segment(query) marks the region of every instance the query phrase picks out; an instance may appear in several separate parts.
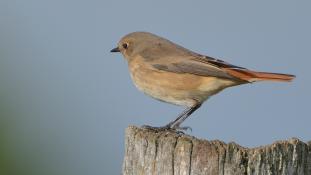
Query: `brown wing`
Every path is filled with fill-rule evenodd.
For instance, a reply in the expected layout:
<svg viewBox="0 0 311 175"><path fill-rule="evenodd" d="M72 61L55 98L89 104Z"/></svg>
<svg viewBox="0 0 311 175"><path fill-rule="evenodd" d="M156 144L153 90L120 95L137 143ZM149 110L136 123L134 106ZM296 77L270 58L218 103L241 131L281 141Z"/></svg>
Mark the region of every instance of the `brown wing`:
<svg viewBox="0 0 311 175"><path fill-rule="evenodd" d="M218 68L208 64L192 61L184 61L180 62L176 62L167 64L153 64L152 66L157 69L160 70L177 73L186 73L193 74L201 76L210 76L223 78L230 79L234 79L234 77L225 72Z"/></svg>
<svg viewBox="0 0 311 175"><path fill-rule="evenodd" d="M213 58L208 56L201 55L184 48L178 45L166 41L156 47L152 47L146 50L142 50L139 55L148 62L156 69L164 71L179 73L186 73L198 75L203 76L210 76L229 79L243 83L266 80L279 81L290 81L295 77L292 75L283 74L260 72L252 71L245 68L239 66L233 65L222 60Z"/></svg>
<svg viewBox="0 0 311 175"><path fill-rule="evenodd" d="M225 68L236 69L246 69L241 67L232 65L221 60L197 54L192 53L192 55L185 57L182 56L177 59L172 59L166 58L166 60L160 59L163 61L156 61L152 66L157 69L160 70L178 73L186 73L193 74L201 76L210 76L228 79L240 81L243 80L232 75L225 70Z"/></svg>
<svg viewBox="0 0 311 175"><path fill-rule="evenodd" d="M203 55L197 54L196 53L196 57L190 58L193 60L204 63L209 64L211 64L220 68L224 68L237 69L242 69L246 70L247 69L239 66L233 65L229 63L219 59L215 59L215 58Z"/></svg>

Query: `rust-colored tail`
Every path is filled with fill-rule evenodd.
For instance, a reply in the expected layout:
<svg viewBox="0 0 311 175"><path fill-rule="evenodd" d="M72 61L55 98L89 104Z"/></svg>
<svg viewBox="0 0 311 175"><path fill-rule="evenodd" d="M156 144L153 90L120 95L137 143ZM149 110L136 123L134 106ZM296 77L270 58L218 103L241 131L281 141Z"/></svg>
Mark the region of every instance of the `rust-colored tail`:
<svg viewBox="0 0 311 175"><path fill-rule="evenodd" d="M288 82L294 79L295 77L294 75L286 74L274 73L262 72L258 72L245 69L226 69L227 72L231 75L238 78L249 82L262 81L273 81Z"/></svg>

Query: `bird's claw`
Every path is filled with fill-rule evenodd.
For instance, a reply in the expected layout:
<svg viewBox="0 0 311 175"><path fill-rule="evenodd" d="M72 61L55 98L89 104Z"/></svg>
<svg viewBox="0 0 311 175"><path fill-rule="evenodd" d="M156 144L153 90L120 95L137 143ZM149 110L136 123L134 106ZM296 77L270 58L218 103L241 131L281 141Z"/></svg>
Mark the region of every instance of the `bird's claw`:
<svg viewBox="0 0 311 175"><path fill-rule="evenodd" d="M191 133L192 132L192 128L187 126L182 127L178 126L173 126L173 127L169 125L167 125L160 127L155 127L147 125L143 125L142 128L155 131L173 131L179 134L184 134L184 132L188 131L189 129Z"/></svg>
<svg viewBox="0 0 311 175"><path fill-rule="evenodd" d="M192 132L192 128L188 126L183 126L185 127L180 127L174 128L177 130L186 131L190 130L188 131Z"/></svg>
<svg viewBox="0 0 311 175"><path fill-rule="evenodd" d="M147 125L143 125L142 128L155 131L165 131L170 130L172 129L168 126L167 125L162 127L155 127Z"/></svg>

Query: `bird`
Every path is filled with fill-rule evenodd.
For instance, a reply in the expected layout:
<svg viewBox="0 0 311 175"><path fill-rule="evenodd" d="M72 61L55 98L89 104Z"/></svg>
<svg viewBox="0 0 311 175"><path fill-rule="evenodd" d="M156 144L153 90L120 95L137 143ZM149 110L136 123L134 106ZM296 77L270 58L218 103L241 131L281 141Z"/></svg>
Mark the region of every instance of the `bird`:
<svg viewBox="0 0 311 175"><path fill-rule="evenodd" d="M178 115L176 119L161 127L156 127L145 125L143 126L150 129L183 131L192 128L184 126L181 126L182 122L188 118L193 112L200 108L203 103L212 96L229 87L263 81L289 82L295 78L295 75L254 71L246 68L234 65L222 60L200 54L185 48L169 40L155 34L147 32L141 32L140 31L130 33L122 37L119 41L116 47L109 52L120 52L127 62L131 78L137 88L145 94L161 101L176 105L185 107L185 110Z"/></svg>

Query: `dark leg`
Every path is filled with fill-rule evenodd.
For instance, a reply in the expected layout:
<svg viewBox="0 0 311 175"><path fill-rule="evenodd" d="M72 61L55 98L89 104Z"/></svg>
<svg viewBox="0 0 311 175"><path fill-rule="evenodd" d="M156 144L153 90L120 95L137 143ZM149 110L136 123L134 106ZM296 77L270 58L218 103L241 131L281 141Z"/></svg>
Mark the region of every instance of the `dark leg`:
<svg viewBox="0 0 311 175"><path fill-rule="evenodd" d="M190 128L191 129L190 127L180 127L181 123L185 120L196 110L201 106L201 104L197 104L191 107L186 108L181 114L179 114L177 118L173 121L164 126L160 127L156 127L145 125L141 126L147 129L158 130L186 130Z"/></svg>
<svg viewBox="0 0 311 175"><path fill-rule="evenodd" d="M201 106L201 104L197 104L195 106L191 107L190 107L185 110L173 121L166 125L168 127L172 129L176 129L176 130L180 129L182 130L186 130L189 128L187 127L180 127L181 123L185 120L195 111Z"/></svg>

